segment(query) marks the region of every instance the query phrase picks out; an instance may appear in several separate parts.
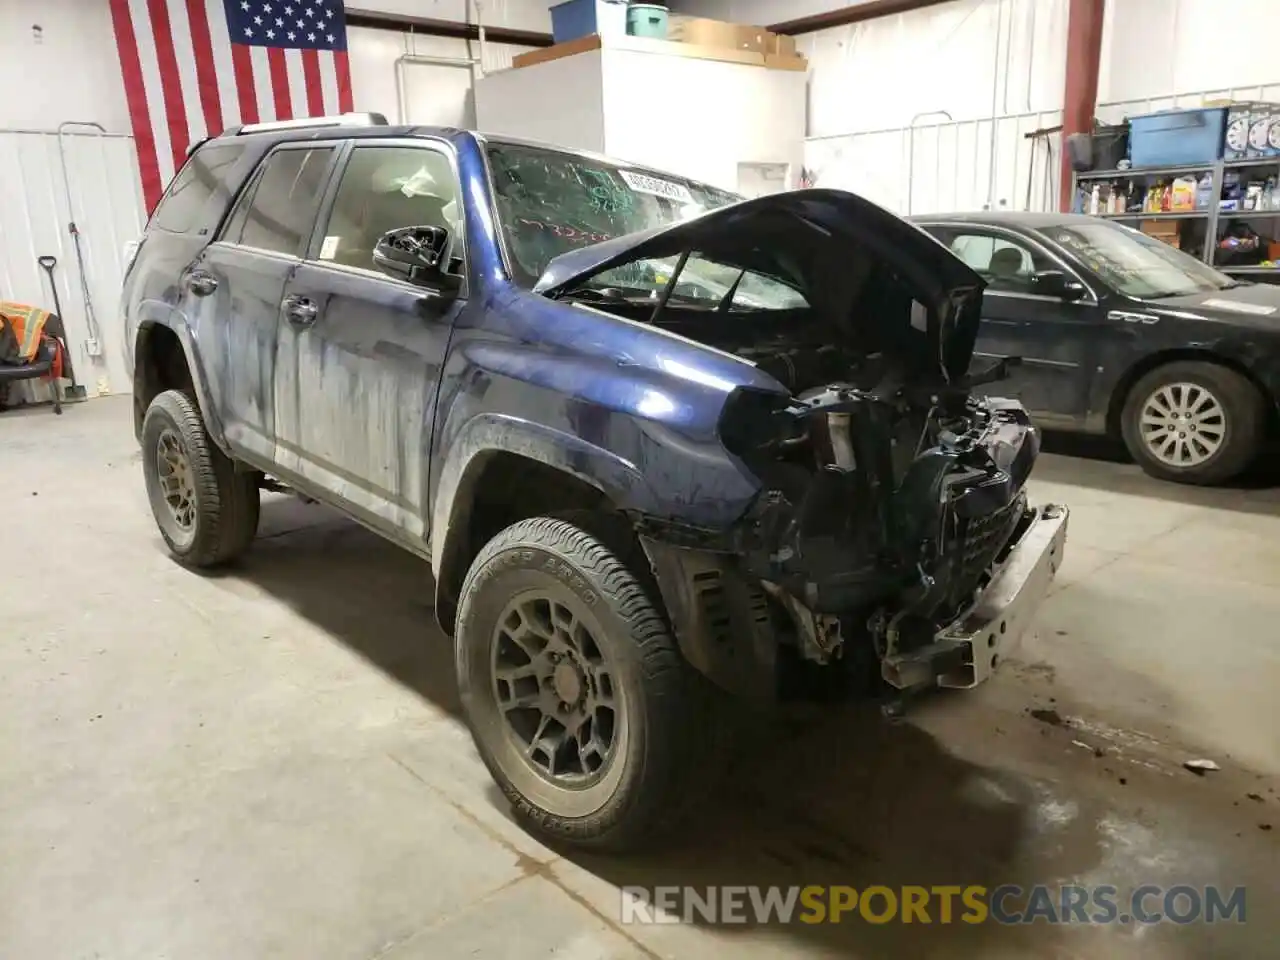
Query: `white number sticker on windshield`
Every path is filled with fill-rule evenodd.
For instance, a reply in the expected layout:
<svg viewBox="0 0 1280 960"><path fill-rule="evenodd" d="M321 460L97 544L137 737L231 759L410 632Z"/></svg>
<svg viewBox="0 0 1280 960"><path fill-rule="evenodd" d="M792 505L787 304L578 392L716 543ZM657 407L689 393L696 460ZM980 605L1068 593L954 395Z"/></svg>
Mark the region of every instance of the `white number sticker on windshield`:
<svg viewBox="0 0 1280 960"><path fill-rule="evenodd" d="M694 199L687 187L679 183L662 179L633 171L619 170L618 173L625 183L635 192L648 194L668 199L681 204L694 204Z"/></svg>

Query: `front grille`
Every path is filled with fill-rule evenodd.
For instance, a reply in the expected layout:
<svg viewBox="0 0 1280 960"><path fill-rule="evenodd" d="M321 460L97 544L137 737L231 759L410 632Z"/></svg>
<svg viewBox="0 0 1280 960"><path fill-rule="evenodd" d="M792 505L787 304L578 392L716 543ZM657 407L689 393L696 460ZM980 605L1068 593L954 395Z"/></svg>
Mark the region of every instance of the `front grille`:
<svg viewBox="0 0 1280 960"><path fill-rule="evenodd" d="M984 586L984 579L990 566L997 560L1008 544L1027 508L1027 499L1024 491L1005 507L980 517L954 520L954 536L949 546L948 553L950 561L950 588L948 592L948 605L957 611L966 606L977 590Z"/></svg>

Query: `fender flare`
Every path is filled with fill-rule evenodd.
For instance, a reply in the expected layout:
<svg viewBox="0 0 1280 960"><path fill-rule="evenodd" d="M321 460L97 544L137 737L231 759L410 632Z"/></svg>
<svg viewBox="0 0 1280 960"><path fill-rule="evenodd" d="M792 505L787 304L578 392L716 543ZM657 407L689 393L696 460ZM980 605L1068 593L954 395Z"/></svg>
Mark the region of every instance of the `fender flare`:
<svg viewBox="0 0 1280 960"><path fill-rule="evenodd" d="M453 606L443 592L455 579L466 546L471 508L478 482L490 458L497 453L513 454L561 471L595 489L618 509L645 512L652 509L655 499L651 487L635 465L616 454L573 435L545 425L504 414L484 413L474 416L440 445L445 453L434 498L429 553L436 584L436 611L442 624L453 615L441 616Z"/></svg>
<svg viewBox="0 0 1280 960"><path fill-rule="evenodd" d="M133 339L133 376L135 397L137 397L140 372L142 368L138 352L141 339L145 331L155 327L163 327L175 335L183 351L185 360L191 379L197 405L209 437L221 451L230 456L223 425L208 391L208 381L195 346L195 341L184 317L176 310L167 304L155 301L147 301L140 306L137 329Z"/></svg>

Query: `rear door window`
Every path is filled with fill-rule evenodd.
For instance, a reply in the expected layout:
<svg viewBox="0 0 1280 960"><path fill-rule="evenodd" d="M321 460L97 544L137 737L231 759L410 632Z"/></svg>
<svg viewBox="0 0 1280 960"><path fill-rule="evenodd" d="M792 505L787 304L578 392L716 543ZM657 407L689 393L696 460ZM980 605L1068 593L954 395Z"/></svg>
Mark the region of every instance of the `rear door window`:
<svg viewBox="0 0 1280 960"><path fill-rule="evenodd" d="M219 144L202 148L182 166L156 210L153 222L155 226L168 232L183 233L209 229L210 223L216 223L234 189L231 179L236 163L244 153L243 144Z"/></svg>
<svg viewBox="0 0 1280 960"><path fill-rule="evenodd" d="M334 150L331 146L310 148L280 148L267 157L257 177L241 197L222 234L223 241L299 257L310 235Z"/></svg>

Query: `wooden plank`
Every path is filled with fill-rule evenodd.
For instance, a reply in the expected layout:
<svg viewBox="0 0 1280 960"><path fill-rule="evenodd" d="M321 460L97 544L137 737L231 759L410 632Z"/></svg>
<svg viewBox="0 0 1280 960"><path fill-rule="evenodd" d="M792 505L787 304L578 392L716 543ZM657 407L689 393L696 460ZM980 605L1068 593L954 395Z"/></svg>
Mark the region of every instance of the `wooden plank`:
<svg viewBox="0 0 1280 960"><path fill-rule="evenodd" d="M608 49L710 60L794 71L807 70L808 64L804 57L761 53L753 51L699 45L658 39L628 36L622 37L603 37L592 35L518 55L513 60L513 68L521 68L598 49Z"/></svg>
<svg viewBox="0 0 1280 960"><path fill-rule="evenodd" d="M588 35L574 40L544 48L520 54L514 57L512 63L514 68L525 67L590 51L601 48L601 37L597 35Z"/></svg>

